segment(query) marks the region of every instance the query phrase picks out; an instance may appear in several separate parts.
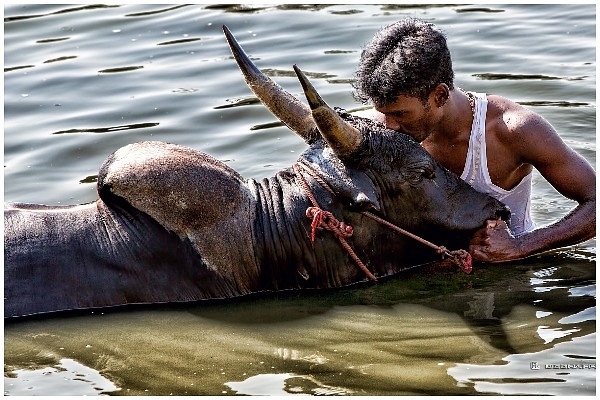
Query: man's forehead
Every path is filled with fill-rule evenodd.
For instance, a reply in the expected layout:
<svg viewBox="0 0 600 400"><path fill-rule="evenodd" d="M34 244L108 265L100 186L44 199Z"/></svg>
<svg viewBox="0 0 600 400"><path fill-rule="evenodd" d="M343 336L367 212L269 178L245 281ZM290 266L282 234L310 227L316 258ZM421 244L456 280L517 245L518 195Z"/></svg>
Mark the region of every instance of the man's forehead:
<svg viewBox="0 0 600 400"><path fill-rule="evenodd" d="M423 105L421 101L418 97L411 95L403 95L398 96L394 102L391 102L384 105L375 105L376 110L382 113L387 113L394 112L411 109L411 108Z"/></svg>

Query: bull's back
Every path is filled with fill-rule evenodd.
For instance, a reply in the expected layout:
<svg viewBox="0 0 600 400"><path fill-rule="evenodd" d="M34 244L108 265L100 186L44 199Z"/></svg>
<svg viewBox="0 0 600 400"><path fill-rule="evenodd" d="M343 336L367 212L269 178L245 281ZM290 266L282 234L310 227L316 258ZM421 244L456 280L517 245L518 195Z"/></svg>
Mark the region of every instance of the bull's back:
<svg viewBox="0 0 600 400"><path fill-rule="evenodd" d="M209 269L191 245L163 228L151 218L135 210L115 210L100 201L78 206L54 207L20 204L12 204L5 209L4 302L5 317L22 316L58 311L97 308L130 304L176 302L236 296L240 294L230 282Z"/></svg>

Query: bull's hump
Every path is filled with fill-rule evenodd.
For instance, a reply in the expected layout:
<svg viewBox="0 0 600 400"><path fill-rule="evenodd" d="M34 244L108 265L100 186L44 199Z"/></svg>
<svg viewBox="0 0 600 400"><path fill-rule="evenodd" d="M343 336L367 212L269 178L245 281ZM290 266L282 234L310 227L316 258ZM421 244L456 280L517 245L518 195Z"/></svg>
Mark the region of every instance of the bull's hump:
<svg viewBox="0 0 600 400"><path fill-rule="evenodd" d="M117 195L119 201L125 200L130 206L148 215L168 231L176 233L181 240L189 241L208 268L229 281L236 281L235 265L247 265L247 271L236 273L240 275L249 274L240 279L240 286L252 287L255 280L254 258L251 251L250 212L252 208L253 198L244 180L239 174L222 162L202 152L186 147L159 142L144 142L129 145L116 151L102 166L98 182L100 197L110 206Z"/></svg>
<svg viewBox="0 0 600 400"><path fill-rule="evenodd" d="M148 214L168 229L182 235L196 227L210 225L221 219L223 213L230 215L243 203L246 196L243 179L232 169L223 163L204 153L186 147L159 142L144 142L128 145L118 150L106 161L101 170L99 178L100 196L106 187L111 193L124 199L135 208Z"/></svg>

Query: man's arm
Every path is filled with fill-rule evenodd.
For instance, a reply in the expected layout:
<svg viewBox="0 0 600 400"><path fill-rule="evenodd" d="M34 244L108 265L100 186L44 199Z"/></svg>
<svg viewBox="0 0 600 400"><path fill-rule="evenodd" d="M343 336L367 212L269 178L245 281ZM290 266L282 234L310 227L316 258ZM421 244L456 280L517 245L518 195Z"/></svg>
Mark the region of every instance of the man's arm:
<svg viewBox="0 0 600 400"><path fill-rule="evenodd" d="M494 262L514 260L552 249L579 243L594 237L596 230L596 206L595 171L585 159L564 143L551 125L540 116L532 113L526 113L522 116L520 125L509 134L518 136L513 142L523 162L533 165L550 184L562 195L579 203L570 213L558 221L514 238L503 221L488 221L487 226L478 231L472 239L469 251L476 260Z"/></svg>

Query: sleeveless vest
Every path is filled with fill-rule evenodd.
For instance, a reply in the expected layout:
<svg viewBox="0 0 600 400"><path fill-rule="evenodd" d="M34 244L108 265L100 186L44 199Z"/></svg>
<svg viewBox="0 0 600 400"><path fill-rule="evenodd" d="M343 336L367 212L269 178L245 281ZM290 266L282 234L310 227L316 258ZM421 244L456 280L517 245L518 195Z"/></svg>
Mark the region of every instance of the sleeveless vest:
<svg viewBox="0 0 600 400"><path fill-rule="evenodd" d="M511 211L510 229L513 235L517 236L535 229L535 225L531 217L531 200L532 172L525 176L512 190L506 190L493 184L489 176L486 149L485 125L487 109L487 98L485 94L472 92L475 97L475 109L468 151L464 169L461 178L478 191L488 194L507 205Z"/></svg>

